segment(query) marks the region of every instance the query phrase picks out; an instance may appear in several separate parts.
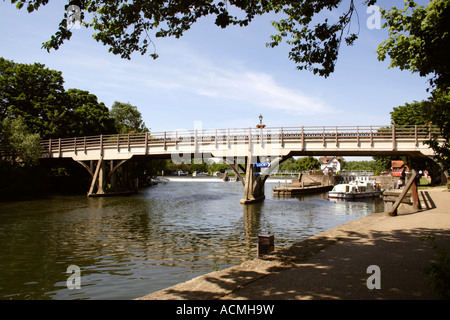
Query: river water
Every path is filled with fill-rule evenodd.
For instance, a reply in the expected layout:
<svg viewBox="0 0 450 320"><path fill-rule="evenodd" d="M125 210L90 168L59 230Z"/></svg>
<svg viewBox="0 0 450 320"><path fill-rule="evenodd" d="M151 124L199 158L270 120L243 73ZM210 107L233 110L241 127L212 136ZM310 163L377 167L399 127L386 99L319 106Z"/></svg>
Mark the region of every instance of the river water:
<svg viewBox="0 0 450 320"><path fill-rule="evenodd" d="M327 199L327 193L298 198L273 198L271 189L276 186L270 178L266 183L266 200L260 203L244 206L239 203L243 193L243 184L211 179L175 178L174 180L141 190L139 194L125 197L91 198L84 196L54 196L41 200L0 203L0 299L133 299L213 271L220 270L256 257L258 234L274 234L276 248L286 247L295 242L367 214L383 211L383 204L379 199L360 202L332 201ZM79 268L80 289L69 289L67 280L77 275L66 271L72 264ZM70 281L69 286L77 283Z"/></svg>

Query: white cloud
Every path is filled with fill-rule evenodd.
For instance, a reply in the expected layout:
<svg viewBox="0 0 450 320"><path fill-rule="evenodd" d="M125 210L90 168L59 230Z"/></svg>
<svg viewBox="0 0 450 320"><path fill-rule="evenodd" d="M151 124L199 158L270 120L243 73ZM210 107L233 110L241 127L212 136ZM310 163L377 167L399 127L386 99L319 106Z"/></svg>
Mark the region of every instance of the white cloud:
<svg viewBox="0 0 450 320"><path fill-rule="evenodd" d="M124 70L120 77L124 78L150 90L160 89L187 92L190 96L195 95L213 99L232 100L236 104L253 108L258 107L282 111L291 114L322 114L333 110L319 98L309 95L294 87L279 84L272 75L258 71L249 70L238 64L224 63L183 53L183 59L172 59L177 62L171 65L161 64L151 66L140 64L134 67L137 71Z"/></svg>

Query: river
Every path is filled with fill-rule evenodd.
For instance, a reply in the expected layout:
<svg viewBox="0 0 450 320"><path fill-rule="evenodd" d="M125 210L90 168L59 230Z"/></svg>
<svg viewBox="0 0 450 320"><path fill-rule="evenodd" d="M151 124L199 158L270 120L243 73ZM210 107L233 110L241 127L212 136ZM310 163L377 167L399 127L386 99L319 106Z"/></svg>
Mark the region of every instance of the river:
<svg viewBox="0 0 450 320"><path fill-rule="evenodd" d="M271 189L275 186L273 179L266 182L266 200L260 203L244 206L239 203L243 192L243 184L210 179L177 178L172 181L140 190L140 194L124 197L90 198L83 196L54 196L40 200L0 203L0 299L133 299L213 271L226 268L256 257L257 234L274 234L276 248L286 247L295 242L367 214L383 211L383 204L379 199L360 202L332 201L327 199L327 193L295 198L273 198ZM66 272L70 264L79 267L80 289L69 289L67 280L75 274Z"/></svg>

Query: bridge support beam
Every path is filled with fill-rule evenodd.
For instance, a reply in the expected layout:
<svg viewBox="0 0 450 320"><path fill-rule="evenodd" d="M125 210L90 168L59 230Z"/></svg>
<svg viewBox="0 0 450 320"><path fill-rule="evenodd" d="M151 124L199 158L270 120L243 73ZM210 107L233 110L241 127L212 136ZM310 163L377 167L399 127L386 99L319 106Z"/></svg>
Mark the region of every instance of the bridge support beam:
<svg viewBox="0 0 450 320"><path fill-rule="evenodd" d="M106 160L101 156L96 165L95 171L93 171L92 160L90 166L81 161L76 161L79 163L87 170L92 177L91 184L87 195L90 197L96 197L116 195L135 193L137 192L137 185L133 176L134 162L126 160ZM109 161L109 166L106 162Z"/></svg>

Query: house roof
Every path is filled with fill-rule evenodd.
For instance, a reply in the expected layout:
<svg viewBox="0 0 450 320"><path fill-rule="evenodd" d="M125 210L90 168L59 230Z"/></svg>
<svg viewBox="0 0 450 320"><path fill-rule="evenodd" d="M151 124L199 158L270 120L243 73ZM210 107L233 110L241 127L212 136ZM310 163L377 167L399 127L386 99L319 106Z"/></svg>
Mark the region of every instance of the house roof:
<svg viewBox="0 0 450 320"><path fill-rule="evenodd" d="M400 160L395 160L391 161L391 167L394 168L400 168L404 166L404 162Z"/></svg>
<svg viewBox="0 0 450 320"><path fill-rule="evenodd" d="M333 160L337 160L339 163L341 160L342 159L335 157L329 157L323 156L322 158L321 156L319 160L321 164L328 164L332 162Z"/></svg>

